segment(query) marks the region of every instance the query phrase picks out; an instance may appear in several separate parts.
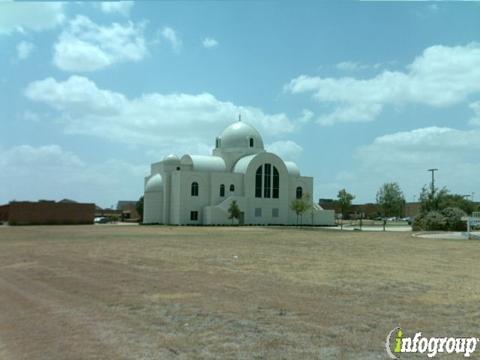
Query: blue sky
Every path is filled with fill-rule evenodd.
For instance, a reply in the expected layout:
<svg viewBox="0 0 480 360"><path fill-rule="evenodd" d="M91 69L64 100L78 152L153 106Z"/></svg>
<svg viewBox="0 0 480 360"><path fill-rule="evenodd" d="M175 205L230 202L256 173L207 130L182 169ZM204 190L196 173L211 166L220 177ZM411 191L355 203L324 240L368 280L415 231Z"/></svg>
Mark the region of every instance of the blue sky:
<svg viewBox="0 0 480 360"><path fill-rule="evenodd" d="M471 2L275 2L271 1L221 2L127 2L25 3L0 0L0 201L70 198L110 206L123 199L137 199L143 192L143 177L149 173L149 165L170 153L210 154L216 136L241 113L243 119L259 129L269 150L298 163L303 175L314 176L315 198L334 198L342 187L356 195L356 202L375 201L376 190L385 182L397 181L408 199L413 201L430 178L427 168L438 167L437 183L456 193L480 196L480 32L480 4Z"/></svg>

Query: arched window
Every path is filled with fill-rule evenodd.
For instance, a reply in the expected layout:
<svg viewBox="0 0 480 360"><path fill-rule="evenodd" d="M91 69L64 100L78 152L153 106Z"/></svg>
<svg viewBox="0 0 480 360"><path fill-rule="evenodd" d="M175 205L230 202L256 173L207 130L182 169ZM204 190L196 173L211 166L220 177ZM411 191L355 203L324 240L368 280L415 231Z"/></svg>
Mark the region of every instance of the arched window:
<svg viewBox="0 0 480 360"><path fill-rule="evenodd" d="M276 167L274 165L273 170L273 180L272 193L272 197L275 198L279 198L279 173Z"/></svg>
<svg viewBox="0 0 480 360"><path fill-rule="evenodd" d="M226 185L222 184L220 186L220 197L224 197L225 195L225 186Z"/></svg>
<svg viewBox="0 0 480 360"><path fill-rule="evenodd" d="M303 195L303 191L302 186L301 188L300 186L296 188L296 199L301 199Z"/></svg>
<svg viewBox="0 0 480 360"><path fill-rule="evenodd" d="M264 198L270 198L271 196L271 164L265 164L264 167L265 174L264 177Z"/></svg>
<svg viewBox="0 0 480 360"><path fill-rule="evenodd" d="M191 196L198 196L199 190L199 186L197 182L193 182L191 185Z"/></svg>
<svg viewBox="0 0 480 360"><path fill-rule="evenodd" d="M249 145L250 147L254 147L254 140L255 139L251 138L249 140Z"/></svg>
<svg viewBox="0 0 480 360"><path fill-rule="evenodd" d="M279 199L279 191L280 179L278 169L270 164L267 163L258 167L255 177L255 197L260 198L272 198Z"/></svg>
<svg viewBox="0 0 480 360"><path fill-rule="evenodd" d="M231 184L230 187L230 192L234 192L235 191L235 187L234 184Z"/></svg>
<svg viewBox="0 0 480 360"><path fill-rule="evenodd" d="M263 170L263 166L259 166L256 172L255 179L255 197L257 198L261 198L262 196L262 184Z"/></svg>

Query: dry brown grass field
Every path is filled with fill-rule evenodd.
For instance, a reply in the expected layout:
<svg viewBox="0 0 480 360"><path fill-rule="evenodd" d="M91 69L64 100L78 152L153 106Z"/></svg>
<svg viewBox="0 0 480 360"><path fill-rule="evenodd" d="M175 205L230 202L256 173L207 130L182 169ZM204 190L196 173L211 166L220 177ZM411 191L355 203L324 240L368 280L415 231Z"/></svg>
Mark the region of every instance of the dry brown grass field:
<svg viewBox="0 0 480 360"><path fill-rule="evenodd" d="M177 227L97 225L85 226L0 227L0 359L12 360L103 359L386 359L384 344L387 333L398 324L407 332L421 331L428 336L480 336L480 282L479 241L441 240L413 238L410 233L352 232L286 228L234 227Z"/></svg>

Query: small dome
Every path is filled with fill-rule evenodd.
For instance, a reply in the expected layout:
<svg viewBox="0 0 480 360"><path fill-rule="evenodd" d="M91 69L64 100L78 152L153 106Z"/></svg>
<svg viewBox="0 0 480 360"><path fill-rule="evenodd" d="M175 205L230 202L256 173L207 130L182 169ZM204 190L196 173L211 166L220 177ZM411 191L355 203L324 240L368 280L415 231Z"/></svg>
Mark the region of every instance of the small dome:
<svg viewBox="0 0 480 360"><path fill-rule="evenodd" d="M255 149L264 149L263 142L262 138L259 132L252 126L242 121L239 121L232 124L225 129L222 133L218 139L220 140L219 148L224 149L246 149L250 148Z"/></svg>
<svg viewBox="0 0 480 360"><path fill-rule="evenodd" d="M289 174L289 175L300 176L300 172L298 167L295 162L289 161L284 161L285 165Z"/></svg>
<svg viewBox="0 0 480 360"><path fill-rule="evenodd" d="M179 159L176 155L172 154L169 154L163 158L163 163L168 164L175 164L179 163L180 160Z"/></svg>
<svg viewBox="0 0 480 360"><path fill-rule="evenodd" d="M160 174L156 174L150 178L147 182L145 186L145 193L150 192L158 192L163 191L163 183L162 178Z"/></svg>

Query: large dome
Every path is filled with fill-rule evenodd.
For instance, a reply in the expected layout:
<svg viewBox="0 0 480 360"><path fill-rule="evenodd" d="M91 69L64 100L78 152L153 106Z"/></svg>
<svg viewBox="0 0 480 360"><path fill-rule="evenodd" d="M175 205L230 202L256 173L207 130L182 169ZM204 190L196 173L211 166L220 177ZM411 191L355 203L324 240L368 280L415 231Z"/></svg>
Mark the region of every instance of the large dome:
<svg viewBox="0 0 480 360"><path fill-rule="evenodd" d="M225 129L217 140L220 143L216 146L222 149L264 149L263 141L261 136L259 132L252 126L242 121L239 121L232 124Z"/></svg>

